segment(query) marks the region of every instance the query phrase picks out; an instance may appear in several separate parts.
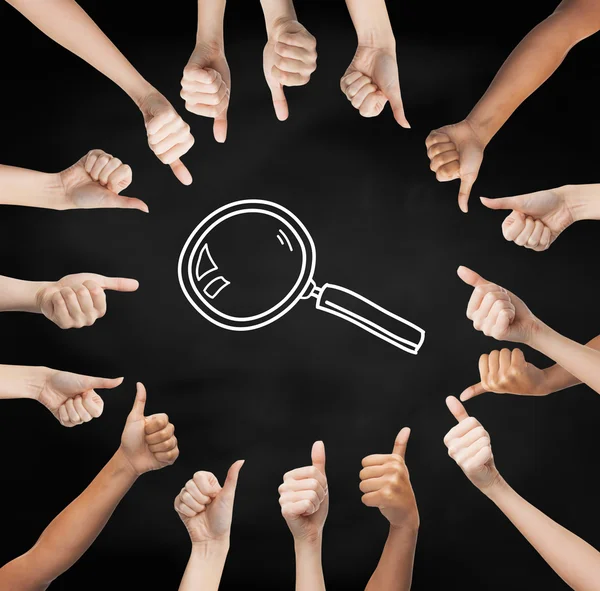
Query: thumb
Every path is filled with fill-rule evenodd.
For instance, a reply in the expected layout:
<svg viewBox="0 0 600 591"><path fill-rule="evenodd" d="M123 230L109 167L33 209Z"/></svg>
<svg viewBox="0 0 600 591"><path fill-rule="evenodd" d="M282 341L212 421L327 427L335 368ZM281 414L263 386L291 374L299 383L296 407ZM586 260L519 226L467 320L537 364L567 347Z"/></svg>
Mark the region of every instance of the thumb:
<svg viewBox="0 0 600 591"><path fill-rule="evenodd" d="M214 136L216 141L220 143L224 143L226 141L228 125L227 116L227 108L222 113L215 118L213 129Z"/></svg>
<svg viewBox="0 0 600 591"><path fill-rule="evenodd" d="M459 266L457 270L457 274L462 281L471 286L474 287L485 284L489 282L479 275L479 274L464 266Z"/></svg>
<svg viewBox="0 0 600 591"><path fill-rule="evenodd" d="M114 379L93 377L89 376L84 376L84 383L86 388L90 390L95 389L113 389L121 385L124 379L123 377L115 378Z"/></svg>
<svg viewBox="0 0 600 591"><path fill-rule="evenodd" d="M229 468L226 479L222 488L222 494L230 498L234 498L236 490L239 474L246 460L238 460Z"/></svg>
<svg viewBox="0 0 600 591"><path fill-rule="evenodd" d="M519 209L520 204L521 200L521 196L512 197L498 198L492 199L485 197L480 197L482 204L486 207L493 210Z"/></svg>
<svg viewBox="0 0 600 591"><path fill-rule="evenodd" d="M145 387L140 381L136 385L136 397L131 411L128 418L132 420L139 420L144 418L144 414L147 395Z"/></svg>
<svg viewBox="0 0 600 591"><path fill-rule="evenodd" d="M400 455L403 459L405 458L408 441L410 437L411 431L410 427L404 427L398 434L396 438L394 443L393 454Z"/></svg>
<svg viewBox="0 0 600 591"><path fill-rule="evenodd" d="M399 84L395 84L392 88L387 97L390 103L396 122L404 128L410 129L411 126L405 115L401 93Z"/></svg>
<svg viewBox="0 0 600 591"><path fill-rule="evenodd" d="M172 171L178 180L183 184L187 186L191 185L193 181L192 175L187 168L179 158L169 165Z"/></svg>
<svg viewBox="0 0 600 591"><path fill-rule="evenodd" d="M100 276L100 286L105 289L122 292L132 292L137 290L139 286L139 282L135 279L125 278L108 277Z"/></svg>
<svg viewBox="0 0 600 591"><path fill-rule="evenodd" d="M457 421L460 422L469 417L468 413L462 404L458 399L453 396L446 397L446 403L448 408Z"/></svg>
<svg viewBox="0 0 600 591"><path fill-rule="evenodd" d="M140 199L123 195L120 195L107 189L103 189L103 194L98 205L99 208L109 208L132 209L136 209L148 213L149 209L146 203Z"/></svg>
<svg viewBox="0 0 600 591"><path fill-rule="evenodd" d="M458 203L460 208L463 213L468 213L468 203L472 187L478 175L471 174L461 177L461 180L458 198Z"/></svg>
<svg viewBox="0 0 600 591"><path fill-rule="evenodd" d="M472 398L480 395L489 391L483 387L481 382L478 383L467 388L462 392L460 396L460 400L464 402Z"/></svg>
<svg viewBox="0 0 600 591"><path fill-rule="evenodd" d="M311 456L312 465L316 468L323 474L325 474L326 455L325 451L325 447L323 441L317 441L312 445Z"/></svg>
<svg viewBox="0 0 600 591"><path fill-rule="evenodd" d="M289 115L289 110L287 100L284 93L283 86L276 82L271 89L272 99L276 115L279 121L284 121L288 119Z"/></svg>

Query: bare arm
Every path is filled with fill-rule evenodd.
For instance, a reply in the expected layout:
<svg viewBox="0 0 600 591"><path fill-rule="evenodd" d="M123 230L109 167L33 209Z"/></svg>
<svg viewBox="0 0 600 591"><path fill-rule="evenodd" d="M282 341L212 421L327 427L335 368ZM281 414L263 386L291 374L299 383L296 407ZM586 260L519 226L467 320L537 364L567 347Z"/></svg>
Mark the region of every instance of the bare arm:
<svg viewBox="0 0 600 591"><path fill-rule="evenodd" d="M412 581L414 558L417 540L418 527L395 527L391 526L389 534L380 561L367 586L365 591L410 591Z"/></svg>
<svg viewBox="0 0 600 591"><path fill-rule="evenodd" d="M296 580L296 591L325 591L325 584L322 563L322 533L313 539L301 539L295 540Z"/></svg>
<svg viewBox="0 0 600 591"><path fill-rule="evenodd" d="M594 0L563 0L554 12L531 31L512 52L499 71L486 92L471 112L467 118L481 140L487 144L520 105L555 72L573 46L600 29L600 5Z"/></svg>
<svg viewBox="0 0 600 591"><path fill-rule="evenodd" d="M18 311L36 313L41 313L40 307L37 302L37 293L44 287L51 284L47 282L38 282L26 281L0 276L0 311Z"/></svg>
<svg viewBox="0 0 600 591"><path fill-rule="evenodd" d="M362 0L345 0L358 37L359 45L375 46L380 47L384 45L395 48L395 40L386 6L385 0L372 0L367 3Z"/></svg>
<svg viewBox="0 0 600 591"><path fill-rule="evenodd" d="M0 164L0 204L15 205L55 209L62 200L63 193L60 175L44 173Z"/></svg>
<svg viewBox="0 0 600 591"><path fill-rule="evenodd" d="M203 591L218 590L227 556L229 547L229 539L224 542L194 543L188 563L178 591L199 591L201 588Z"/></svg>
<svg viewBox="0 0 600 591"><path fill-rule="evenodd" d="M60 575L72 566L87 550L102 530L118 504L137 478L126 458L118 451L83 493L55 518L42 534L36 544L27 552L6 565L0 571L0 587L18 591L43 591Z"/></svg>
<svg viewBox="0 0 600 591"><path fill-rule="evenodd" d="M74 0L6 0L15 8L50 38L91 65L121 87L139 106L144 97L153 90L150 84L144 79L87 14Z"/></svg>

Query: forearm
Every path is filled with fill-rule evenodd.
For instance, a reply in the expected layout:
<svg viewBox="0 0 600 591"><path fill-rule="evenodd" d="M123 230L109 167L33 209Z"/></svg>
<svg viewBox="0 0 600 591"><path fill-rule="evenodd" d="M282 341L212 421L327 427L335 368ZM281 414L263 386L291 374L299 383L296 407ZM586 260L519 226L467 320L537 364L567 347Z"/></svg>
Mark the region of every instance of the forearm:
<svg viewBox="0 0 600 591"><path fill-rule="evenodd" d="M600 347L598 336L587 345L582 345L563 336L541 322L527 344L553 360L575 379L586 384L600 394L600 351L594 347ZM569 379L565 378L568 384Z"/></svg>
<svg viewBox="0 0 600 591"><path fill-rule="evenodd" d="M13 583L9 588L20 591L35 591L46 588L51 582L68 569L84 554L102 530L120 501L133 484L137 477L127 459L118 451L83 493L55 518L42 534L31 550L0 569L0 583Z"/></svg>
<svg viewBox="0 0 600 591"><path fill-rule="evenodd" d="M571 48L582 39L579 25L580 17L577 7L564 10L559 9L533 29L512 52L499 71L486 92L471 112L467 118L482 141L487 144L504 124L521 103L549 78L559 66ZM563 4L577 4L571 1Z"/></svg>
<svg viewBox="0 0 600 591"><path fill-rule="evenodd" d="M41 313L37 301L37 295L40 289L48 285L48 282L38 282L26 281L0 276L0 311L18 311L36 313Z"/></svg>
<svg viewBox="0 0 600 591"><path fill-rule="evenodd" d="M553 393L579 384L582 382L561 366L557 364L544 370L546 377L546 388L548 393ZM595 350L600 350L600 336L597 336L585 345Z"/></svg>
<svg viewBox="0 0 600 591"><path fill-rule="evenodd" d="M40 392L46 380L47 375L52 371L48 368L40 367L0 365L0 399L12 399L25 398L37 400Z"/></svg>
<svg viewBox="0 0 600 591"><path fill-rule="evenodd" d="M385 0L370 0L368 3L363 0L345 0L356 31L359 45L372 47L395 46L395 39L388 14Z"/></svg>
<svg viewBox="0 0 600 591"><path fill-rule="evenodd" d="M600 553L586 542L555 522L520 496L504 481L500 480L487 495L500 509L549 565L569 586L577 591L597 591L600 578Z"/></svg>
<svg viewBox="0 0 600 591"><path fill-rule="evenodd" d="M118 85L139 105L141 101L152 89L151 87L80 6L73 0L6 0L39 29L56 42L90 64Z"/></svg>
<svg viewBox="0 0 600 591"><path fill-rule="evenodd" d="M62 185L59 174L49 174L10 166L0 165L0 203L5 204L56 209L63 194Z"/></svg>
<svg viewBox="0 0 600 591"><path fill-rule="evenodd" d="M265 19L267 30L269 32L276 26L278 22L288 20L297 20L297 18L293 2L292 0L261 0L261 4Z"/></svg>
<svg viewBox="0 0 600 591"><path fill-rule="evenodd" d="M366 591L409 591L411 587L415 552L419 527L411 527L399 528L391 527L383 552L377 567L366 587Z"/></svg>
<svg viewBox="0 0 600 591"><path fill-rule="evenodd" d="M217 46L222 48L224 44L224 17L226 0L198 0L198 20L196 44L205 44L211 46Z"/></svg>
<svg viewBox="0 0 600 591"><path fill-rule="evenodd" d="M600 220L600 184L591 184L587 185L572 185L561 188L564 192L566 203L573 217L574 221L589 220Z"/></svg>
<svg viewBox="0 0 600 591"><path fill-rule="evenodd" d="M296 578L296 591L325 591L325 584L322 563L322 536L315 540L295 540Z"/></svg>
<svg viewBox="0 0 600 591"><path fill-rule="evenodd" d="M224 542L202 543L193 543L190 557L178 591L216 591L218 590L229 548L229 540Z"/></svg>

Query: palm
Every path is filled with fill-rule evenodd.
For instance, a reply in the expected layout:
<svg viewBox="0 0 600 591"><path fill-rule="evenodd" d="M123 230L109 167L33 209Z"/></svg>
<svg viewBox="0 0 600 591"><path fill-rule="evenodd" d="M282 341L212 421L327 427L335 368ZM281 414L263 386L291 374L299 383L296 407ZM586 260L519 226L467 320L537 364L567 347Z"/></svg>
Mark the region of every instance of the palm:
<svg viewBox="0 0 600 591"><path fill-rule="evenodd" d="M327 495L316 512L309 516L299 516L288 521L288 525L294 537L301 539L314 537L316 535L322 530L328 514L329 499L329 495Z"/></svg>
<svg viewBox="0 0 600 591"><path fill-rule="evenodd" d="M397 64L395 56L381 49L359 46L351 63L344 76L356 71L368 76L379 88L386 96L392 87L399 84L399 78Z"/></svg>
<svg viewBox="0 0 600 591"><path fill-rule="evenodd" d="M551 230L552 234L553 240L557 238L560 233L573 223L572 215L561 196L552 190L544 190L528 196L524 198L522 204L518 207L518 211L541 221Z"/></svg>
<svg viewBox="0 0 600 591"><path fill-rule="evenodd" d="M493 455L485 464L471 471L467 475L468 477L477 488L484 489L490 487L496 480L498 476L498 472L495 466Z"/></svg>
<svg viewBox="0 0 600 591"><path fill-rule="evenodd" d="M185 518L184 521L193 542L219 539L229 535L232 520L233 506L232 500L225 499L221 493L206 507L206 510L192 518Z"/></svg>
<svg viewBox="0 0 600 591"><path fill-rule="evenodd" d="M519 298L511 292L507 292L511 301L515 308L515 317L513 321L509 326L505 335L500 336L498 340L507 340L515 342L527 342L532 334L536 322L536 318L525 303Z"/></svg>
<svg viewBox="0 0 600 591"><path fill-rule="evenodd" d="M102 186L98 181L94 181L85 169L85 156L75 164L61 173L61 178L67 200L75 207L80 208L101 208L109 205L114 200L115 194Z"/></svg>
<svg viewBox="0 0 600 591"><path fill-rule="evenodd" d="M86 382L86 377L66 372L58 371L50 376L40 391L40 402L46 406L58 419L58 410L68 399L86 392L92 390Z"/></svg>
<svg viewBox="0 0 600 591"><path fill-rule="evenodd" d="M149 471L159 469L164 466L155 458L154 454L150 451L145 438L145 417L140 418L128 418L121 440L121 446L127 458L137 473L142 474Z"/></svg>
<svg viewBox="0 0 600 591"><path fill-rule="evenodd" d="M462 122L444 127L437 132L446 134L454 144L459 155L460 165L459 172L461 179L470 177L474 180L478 174L483 160L484 152L484 148L483 144L471 127L467 121Z"/></svg>

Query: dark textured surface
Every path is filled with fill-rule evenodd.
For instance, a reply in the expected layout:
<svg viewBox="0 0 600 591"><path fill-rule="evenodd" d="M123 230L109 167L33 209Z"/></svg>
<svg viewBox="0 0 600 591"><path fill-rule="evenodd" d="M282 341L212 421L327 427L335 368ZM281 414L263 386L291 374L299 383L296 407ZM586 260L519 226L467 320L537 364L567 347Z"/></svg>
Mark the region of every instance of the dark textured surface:
<svg viewBox="0 0 600 591"><path fill-rule="evenodd" d="M293 584L293 545L276 500L283 472L308 462L311 442L321 437L327 445L331 506L325 534L324 563L329 590L363 589L383 547L387 523L377 510L363 508L357 483L362 456L390 450L396 433L404 424L413 427L407 458L422 517L413 589L505 590L509 588L561 589L565 587L494 506L469 483L448 455L441 439L454 422L443 401L477 380L477 358L500 344L474 331L464 314L470 291L454 274L463 263L516 292L548 324L581 342L597 334L598 269L593 256L598 226L588 221L568 230L548 252L540 255L504 242L499 228L504 214L485 210L473 199L468 217L456 207L457 183L438 185L429 170L423 142L431 128L463 119L518 39L553 6L549 3L506 2L497 18L473 32L461 15L479 10L473 1L413 14L408 2L393 10L404 99L412 132L395 125L389 110L373 121L360 118L339 91L339 80L352 56L356 42L343 2L297 2L300 19L319 40L319 66L309 86L289 91L291 119L278 123L262 73L263 26L258 3L231 0L227 10L227 54L233 79L229 137L224 147L212 141L212 123L187 113L178 95L180 75L194 43L194 3L190 0L157 14L116 3L82 3L140 71L175 104L194 131L197 144L184 159L196 179L190 188L183 187L147 148L142 119L129 99L109 81L39 33L7 5L0 5L2 72L2 162L47 171L62 170L92 148L103 148L133 166L134 182L127 193L147 200L151 215L130 211L57 212L7 207L0 209L0 274L30 279L56 279L68 273L85 271L138 278L142 286L136 294L109 294L109 314L90 329L62 331L39 315L0 315L1 363L43 365L89 374L127 377L123 387L107 393L103 418L83 427L65 430L40 406L24 401L2 403L0 441L3 451L1 563L28 549L48 522L86 486L115 449L139 379L149 388L148 412L167 412L176 426L182 454L174 467L142 477L128 494L93 547L52 589L176 589L190 551L187 535L172 507L173 498L194 471L207 468L222 478L231 461L246 458L238 490L231 548L221 588L291 589ZM425 327L428 338L416 359L303 302L275 324L254 333L234 334L208 324L185 300L176 277L177 256L188 235L204 216L227 202L247 198L270 199L290 208L308 226L317 246L317 280L346 286ZM534 504L597 547L600 543L597 493L589 477L597 454L598 395L580 387L542 400L484 395L468 405L491 433L497 464L507 480ZM473 195L502 196L567 184L597 181L597 120L598 38L574 49L556 75L519 110L490 145ZM546 366L542 356L526 349L527 360Z"/></svg>

